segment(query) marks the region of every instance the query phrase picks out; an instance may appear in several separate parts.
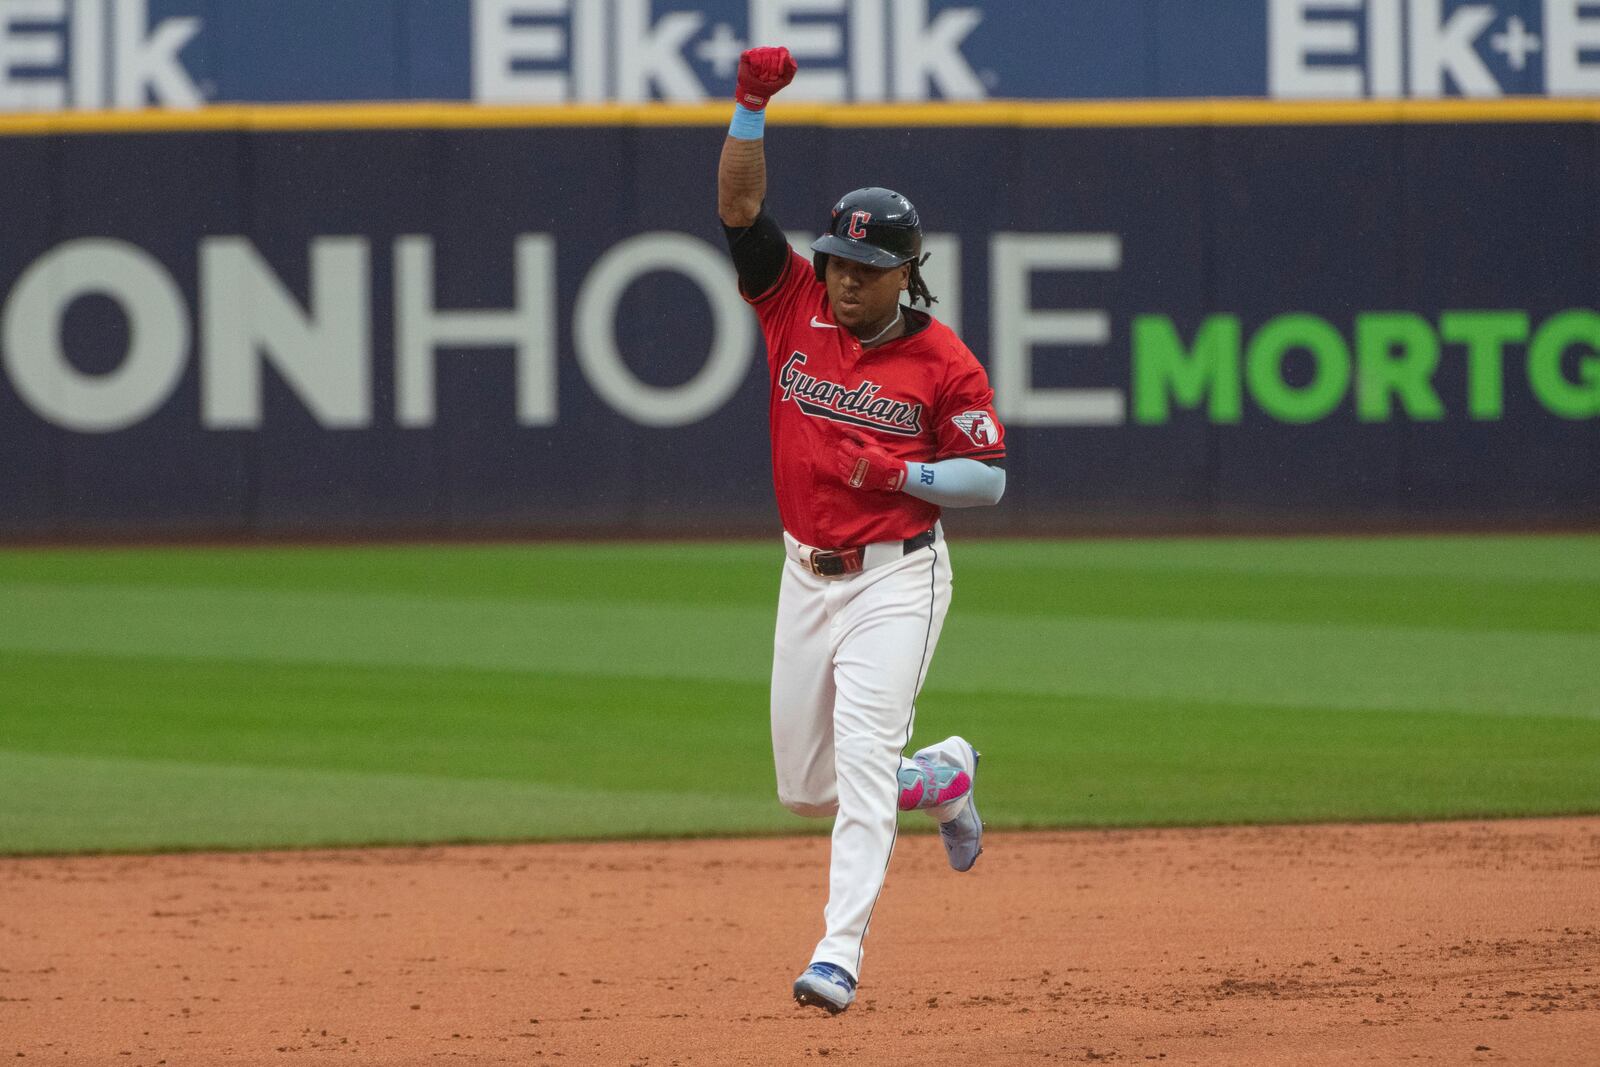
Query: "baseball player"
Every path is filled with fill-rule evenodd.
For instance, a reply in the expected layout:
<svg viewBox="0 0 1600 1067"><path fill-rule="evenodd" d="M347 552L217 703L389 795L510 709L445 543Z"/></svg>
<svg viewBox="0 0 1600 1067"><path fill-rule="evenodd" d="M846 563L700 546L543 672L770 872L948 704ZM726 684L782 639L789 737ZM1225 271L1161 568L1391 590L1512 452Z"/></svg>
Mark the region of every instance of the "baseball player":
<svg viewBox="0 0 1600 1067"><path fill-rule="evenodd" d="M838 201L810 262L795 252L764 206L766 186L763 126L766 101L791 81L797 67L785 48L754 48L740 58L735 112L718 164L718 205L742 292L759 317L767 345L773 477L786 548L779 598L771 690L771 725L779 798L798 815L834 817L825 934L792 989L797 1002L838 1013L854 1002L867 928L895 843L898 810L924 809L937 820L951 867L969 871L981 851L982 826L972 797L979 755L965 739L954 736L905 758L914 720L914 703L937 643L951 596L951 563L939 519L941 508L996 504L1005 489L1003 434L984 369L952 331L916 305L934 303L922 278L920 217L906 197L881 187L855 190Z"/></svg>

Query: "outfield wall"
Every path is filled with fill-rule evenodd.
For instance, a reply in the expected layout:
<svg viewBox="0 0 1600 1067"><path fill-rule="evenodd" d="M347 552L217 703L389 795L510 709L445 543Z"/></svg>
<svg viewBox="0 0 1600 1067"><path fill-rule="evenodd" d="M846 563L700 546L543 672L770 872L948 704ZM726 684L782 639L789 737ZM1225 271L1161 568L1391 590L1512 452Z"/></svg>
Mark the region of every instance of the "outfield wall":
<svg viewBox="0 0 1600 1067"><path fill-rule="evenodd" d="M735 294L713 206L719 128L702 112L518 115L419 113L417 128L315 129L327 116L202 117L213 129L164 120L120 132L64 133L13 125L0 138L0 454L0 531L9 536L601 533L722 535L772 530L760 337ZM989 368L1009 431L1011 490L1002 509L960 517L963 530L1019 532L1592 523L1600 517L1600 129L1593 108L1532 101L1467 115L1411 104L1320 112L1207 108L1159 113L1012 109L951 113L799 114L769 130L770 207L802 240L841 191L868 182L903 188L929 223L929 279L940 305Z"/></svg>
<svg viewBox="0 0 1600 1067"><path fill-rule="evenodd" d="M1183 97L1370 98L1497 97L1504 95L1600 96L1600 12L1590 0L804 0L0 0L0 111L202 107L222 103L384 100L471 100L486 104L728 100L741 49L783 43L793 50L802 72L784 99L810 102Z"/></svg>

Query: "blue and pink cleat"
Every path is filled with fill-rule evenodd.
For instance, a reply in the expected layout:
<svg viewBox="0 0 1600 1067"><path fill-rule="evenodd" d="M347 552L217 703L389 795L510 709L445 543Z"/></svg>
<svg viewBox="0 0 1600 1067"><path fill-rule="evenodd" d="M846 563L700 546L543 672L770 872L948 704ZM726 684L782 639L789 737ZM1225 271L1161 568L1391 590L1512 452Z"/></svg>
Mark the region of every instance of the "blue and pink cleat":
<svg viewBox="0 0 1600 1067"><path fill-rule="evenodd" d="M848 1008L855 999L856 980L840 966L824 962L814 962L795 981L793 987L794 998L800 1005L820 1007L835 1016Z"/></svg>
<svg viewBox="0 0 1600 1067"><path fill-rule="evenodd" d="M904 811L926 810L939 822L940 834L951 867L960 873L970 870L981 852L983 825L976 809L973 793L979 754L964 738L952 737L940 743L918 751L899 772L899 808Z"/></svg>

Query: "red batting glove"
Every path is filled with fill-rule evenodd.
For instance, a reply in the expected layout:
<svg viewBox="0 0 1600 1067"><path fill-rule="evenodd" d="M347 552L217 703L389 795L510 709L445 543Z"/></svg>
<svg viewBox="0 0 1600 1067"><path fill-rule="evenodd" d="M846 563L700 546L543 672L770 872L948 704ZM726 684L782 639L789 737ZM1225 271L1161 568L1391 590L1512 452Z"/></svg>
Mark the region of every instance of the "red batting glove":
<svg viewBox="0 0 1600 1067"><path fill-rule="evenodd" d="M759 111L765 108L770 97L789 84L795 76L797 65L786 47L757 47L742 52L737 75L736 101L751 110Z"/></svg>
<svg viewBox="0 0 1600 1067"><path fill-rule="evenodd" d="M837 450L837 467L843 480L853 488L893 492L901 490L907 476L906 463L889 455L883 448L859 433L847 431Z"/></svg>

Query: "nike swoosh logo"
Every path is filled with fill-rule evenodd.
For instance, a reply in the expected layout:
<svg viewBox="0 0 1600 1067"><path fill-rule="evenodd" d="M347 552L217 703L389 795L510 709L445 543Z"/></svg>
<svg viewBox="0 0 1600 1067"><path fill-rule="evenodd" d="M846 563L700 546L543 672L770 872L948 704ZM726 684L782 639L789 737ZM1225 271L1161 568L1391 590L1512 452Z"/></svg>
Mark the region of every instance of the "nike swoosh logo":
<svg viewBox="0 0 1600 1067"><path fill-rule="evenodd" d="M836 324L832 324L820 321L814 315L810 321L811 326L818 328L832 328L837 329Z"/></svg>

